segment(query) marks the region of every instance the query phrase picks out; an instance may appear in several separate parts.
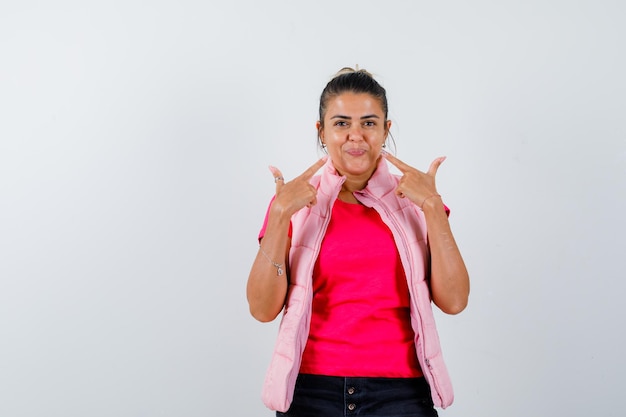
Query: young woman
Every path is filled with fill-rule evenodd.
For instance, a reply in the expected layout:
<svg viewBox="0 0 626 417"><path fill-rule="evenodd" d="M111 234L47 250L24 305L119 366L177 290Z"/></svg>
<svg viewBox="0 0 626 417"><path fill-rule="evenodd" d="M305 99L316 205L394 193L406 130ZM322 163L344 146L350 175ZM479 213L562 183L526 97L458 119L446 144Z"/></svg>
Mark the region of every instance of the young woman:
<svg viewBox="0 0 626 417"><path fill-rule="evenodd" d="M435 176L444 158L435 159L427 172L421 172L384 151L391 126L385 90L367 71L344 68L326 86L321 95L317 128L320 145L328 154L291 181L285 181L279 169L271 167L276 186L276 194L270 205L259 237L260 247L248 278L247 293L251 314L260 321L272 321L284 309L275 349L263 390L264 403L280 416L437 416L435 406L445 408L453 402L452 388L442 357L430 302L446 313L457 314L466 307L469 291L469 277L448 222L448 211L436 189ZM388 162L397 167L402 175L389 173Z"/></svg>

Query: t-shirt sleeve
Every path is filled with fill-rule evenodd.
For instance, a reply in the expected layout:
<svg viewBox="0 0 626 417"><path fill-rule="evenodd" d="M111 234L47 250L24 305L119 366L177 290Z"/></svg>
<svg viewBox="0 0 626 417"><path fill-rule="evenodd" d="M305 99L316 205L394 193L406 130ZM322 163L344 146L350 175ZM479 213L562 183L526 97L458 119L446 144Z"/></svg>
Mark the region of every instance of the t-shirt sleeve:
<svg viewBox="0 0 626 417"><path fill-rule="evenodd" d="M259 233L258 237L259 243L264 236L267 226L268 219L271 206L275 198L275 196L273 196L267 208L262 227ZM290 220L288 235L291 239L292 233L292 225Z"/></svg>

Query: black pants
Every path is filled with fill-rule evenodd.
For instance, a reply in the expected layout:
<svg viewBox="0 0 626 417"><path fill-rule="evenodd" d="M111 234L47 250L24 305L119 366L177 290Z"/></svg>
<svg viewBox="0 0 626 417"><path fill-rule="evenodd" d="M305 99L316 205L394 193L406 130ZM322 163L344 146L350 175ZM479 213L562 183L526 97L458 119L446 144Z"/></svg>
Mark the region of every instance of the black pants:
<svg viewBox="0 0 626 417"><path fill-rule="evenodd" d="M344 417L349 416L372 417L434 417L438 415L433 405L428 384L424 378L388 378L336 377L304 374L300 374L297 379L293 401L287 413L276 412L277 417Z"/></svg>

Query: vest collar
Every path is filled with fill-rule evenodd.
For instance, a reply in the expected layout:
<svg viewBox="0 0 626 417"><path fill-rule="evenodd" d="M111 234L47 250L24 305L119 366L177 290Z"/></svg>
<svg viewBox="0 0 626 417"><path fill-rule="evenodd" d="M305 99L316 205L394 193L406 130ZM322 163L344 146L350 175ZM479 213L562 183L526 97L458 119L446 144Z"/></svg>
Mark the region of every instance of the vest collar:
<svg viewBox="0 0 626 417"><path fill-rule="evenodd" d="M377 197L380 197L390 192L394 191L397 185L397 181L390 172L385 158L381 157L378 161L377 167L363 191ZM320 185L319 191L332 198L336 198L340 190L341 186L345 181L346 177L338 174L329 157L322 169Z"/></svg>

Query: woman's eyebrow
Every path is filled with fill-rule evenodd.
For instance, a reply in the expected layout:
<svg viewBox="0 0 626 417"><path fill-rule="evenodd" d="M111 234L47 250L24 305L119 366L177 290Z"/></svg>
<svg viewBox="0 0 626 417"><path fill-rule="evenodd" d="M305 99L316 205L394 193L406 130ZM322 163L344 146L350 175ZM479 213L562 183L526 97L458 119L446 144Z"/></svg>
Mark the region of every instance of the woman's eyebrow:
<svg viewBox="0 0 626 417"><path fill-rule="evenodd" d="M331 117L331 119L342 119L351 120L351 117L343 115L338 114ZM379 116L375 114L373 114L369 115L361 116L360 119L365 119L374 118L378 119L380 118Z"/></svg>

